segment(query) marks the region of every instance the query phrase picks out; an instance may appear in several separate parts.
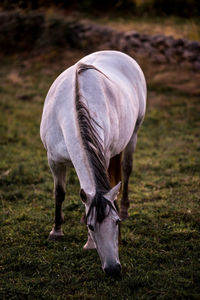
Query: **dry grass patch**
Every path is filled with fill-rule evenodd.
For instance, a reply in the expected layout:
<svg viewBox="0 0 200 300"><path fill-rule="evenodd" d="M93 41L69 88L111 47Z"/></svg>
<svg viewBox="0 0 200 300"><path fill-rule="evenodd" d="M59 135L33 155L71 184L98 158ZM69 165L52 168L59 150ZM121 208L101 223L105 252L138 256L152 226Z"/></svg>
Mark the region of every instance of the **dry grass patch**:
<svg viewBox="0 0 200 300"><path fill-rule="evenodd" d="M163 34L167 36L172 36L175 38L185 38L191 40L200 40L200 25L199 20L189 19L180 19L171 17L163 18L140 18L136 17L130 18L131 17L123 18L115 18L106 17L97 19L97 22L108 25L114 29L121 31L136 31L138 32L152 35L157 34Z"/></svg>

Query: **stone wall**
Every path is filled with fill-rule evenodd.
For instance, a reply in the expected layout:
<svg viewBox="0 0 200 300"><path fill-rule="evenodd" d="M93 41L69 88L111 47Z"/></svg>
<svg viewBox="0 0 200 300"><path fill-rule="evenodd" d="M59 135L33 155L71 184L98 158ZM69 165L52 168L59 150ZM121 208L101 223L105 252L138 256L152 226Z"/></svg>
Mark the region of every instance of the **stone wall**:
<svg viewBox="0 0 200 300"><path fill-rule="evenodd" d="M134 31L124 32L119 32L107 27L94 24L90 24L83 22L68 24L75 37L77 46L81 48L88 48L101 50L106 49L116 49L135 56L144 56L149 58L154 64L189 64L195 71L200 71L200 43L196 41L189 41L185 39L176 39L171 36L157 35L150 35L139 33Z"/></svg>
<svg viewBox="0 0 200 300"><path fill-rule="evenodd" d="M44 14L38 13L22 14L18 12L4 12L0 14L0 51L6 54L21 51L31 51L36 52L46 51L52 47L67 47L71 49L77 48L86 50L90 52L107 49L113 49L122 51L136 57L142 56L147 58L155 64L187 64L194 70L200 72L200 43L196 41L190 41L183 39L176 39L170 36L158 35L147 35L133 31L125 32L120 32L107 27L84 21L69 21L60 17L46 18Z"/></svg>

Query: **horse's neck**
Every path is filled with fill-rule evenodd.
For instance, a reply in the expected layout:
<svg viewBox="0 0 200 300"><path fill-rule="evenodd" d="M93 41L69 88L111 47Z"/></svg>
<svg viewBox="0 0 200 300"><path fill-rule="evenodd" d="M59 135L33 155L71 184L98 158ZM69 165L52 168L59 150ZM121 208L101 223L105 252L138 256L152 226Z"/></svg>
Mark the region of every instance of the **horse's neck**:
<svg viewBox="0 0 200 300"><path fill-rule="evenodd" d="M94 92L91 85L87 84L90 82L91 84L93 77L89 79L89 70L87 70L87 80L88 81L84 82L85 78L84 73L79 75L80 69L78 65L75 80L75 107L74 105L75 112L74 116L76 120L76 127L79 144L80 144L82 148L82 152L85 158L86 159L81 162L85 163L94 182L91 184L97 188L101 187L108 187L109 185L107 177L106 164L104 153L104 143L103 124L100 123L101 118L99 118L102 107L97 107L98 102L95 96L96 101L94 101ZM99 95L101 95L101 91L99 91ZM84 87L88 87L85 90Z"/></svg>
<svg viewBox="0 0 200 300"><path fill-rule="evenodd" d="M81 188L82 188L88 193L92 195L94 195L96 191L94 178L92 170L89 164L89 162L86 154L84 150L84 153L82 148L81 150L80 144L79 144L75 142L74 145L76 147L76 151L73 151L73 155L71 152L71 159L76 171L77 175L78 176Z"/></svg>
<svg viewBox="0 0 200 300"><path fill-rule="evenodd" d="M87 192L91 194L95 194L96 188L95 190L95 185L94 176L85 150L81 139L80 132L76 118L76 114L74 108L71 110L70 114L63 124L62 123L64 137L69 154L70 158L78 176L81 188L82 188Z"/></svg>

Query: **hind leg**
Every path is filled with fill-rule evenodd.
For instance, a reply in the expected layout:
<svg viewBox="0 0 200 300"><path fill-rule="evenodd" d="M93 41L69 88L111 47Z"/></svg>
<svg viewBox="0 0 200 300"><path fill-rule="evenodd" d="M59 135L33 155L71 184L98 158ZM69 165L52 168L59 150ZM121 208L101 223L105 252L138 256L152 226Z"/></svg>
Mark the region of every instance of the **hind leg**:
<svg viewBox="0 0 200 300"><path fill-rule="evenodd" d="M61 228L62 222L63 224L64 219L62 211L62 204L64 200L65 196L65 183L66 171L66 167L64 164L60 164L55 162L51 160L49 160L49 165L53 175L54 181L54 186L55 206L55 222L52 230L49 235L49 239L54 240L56 240L62 238L64 234L63 233Z"/></svg>
<svg viewBox="0 0 200 300"><path fill-rule="evenodd" d="M123 160L122 164L123 172L123 188L122 195L120 212L120 216L122 220L127 218L128 216L128 209L130 205L129 199L128 196L128 185L130 176L132 171L133 159L133 154L136 147L137 139L137 133L133 133L133 135L131 139L125 149L124 152Z"/></svg>

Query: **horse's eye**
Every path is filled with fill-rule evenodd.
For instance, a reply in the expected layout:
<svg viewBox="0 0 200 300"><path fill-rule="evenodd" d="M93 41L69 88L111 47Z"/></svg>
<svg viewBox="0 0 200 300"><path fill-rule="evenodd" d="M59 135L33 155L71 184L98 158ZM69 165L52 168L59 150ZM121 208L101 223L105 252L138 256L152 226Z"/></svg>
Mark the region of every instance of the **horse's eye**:
<svg viewBox="0 0 200 300"><path fill-rule="evenodd" d="M121 220L119 218L118 220L117 218L116 225L120 225L119 224Z"/></svg>
<svg viewBox="0 0 200 300"><path fill-rule="evenodd" d="M92 231L94 231L94 229L93 225L88 225L88 228Z"/></svg>

